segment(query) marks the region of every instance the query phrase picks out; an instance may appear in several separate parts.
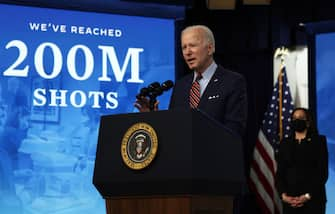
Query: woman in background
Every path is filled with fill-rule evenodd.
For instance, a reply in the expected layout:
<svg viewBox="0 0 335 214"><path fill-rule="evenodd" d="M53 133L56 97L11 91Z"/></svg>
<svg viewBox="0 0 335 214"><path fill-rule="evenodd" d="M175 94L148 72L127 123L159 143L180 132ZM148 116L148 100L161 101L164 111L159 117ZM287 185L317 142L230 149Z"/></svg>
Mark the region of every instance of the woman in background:
<svg viewBox="0 0 335 214"><path fill-rule="evenodd" d="M315 214L324 214L325 212L326 197L325 184L328 178L328 155L326 137L318 134L317 129L308 110L304 108L296 108L292 114L291 121L292 135L281 143L277 158L276 186L279 194L283 202L283 213L286 214L304 214L308 213Z"/></svg>

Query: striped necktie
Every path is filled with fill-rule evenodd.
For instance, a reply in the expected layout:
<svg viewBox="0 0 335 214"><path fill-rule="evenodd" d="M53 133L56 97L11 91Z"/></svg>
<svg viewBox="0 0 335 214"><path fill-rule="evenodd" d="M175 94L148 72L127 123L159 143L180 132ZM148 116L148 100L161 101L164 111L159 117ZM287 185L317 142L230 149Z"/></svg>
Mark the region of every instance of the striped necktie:
<svg viewBox="0 0 335 214"><path fill-rule="evenodd" d="M195 80L192 84L192 86L190 90L190 107L192 108L196 108L198 106L200 99L200 86L199 82L202 77L200 73L199 75L197 72L197 76Z"/></svg>

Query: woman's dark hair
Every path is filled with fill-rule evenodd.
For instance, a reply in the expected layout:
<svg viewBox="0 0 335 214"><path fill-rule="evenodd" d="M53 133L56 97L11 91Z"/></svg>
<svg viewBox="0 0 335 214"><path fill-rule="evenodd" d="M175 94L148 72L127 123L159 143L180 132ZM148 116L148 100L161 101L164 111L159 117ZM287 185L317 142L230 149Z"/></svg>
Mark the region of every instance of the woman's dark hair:
<svg viewBox="0 0 335 214"><path fill-rule="evenodd" d="M308 134L315 135L315 134L317 135L318 134L318 130L314 121L314 119L311 113L308 109L300 107L294 109L291 115L291 122L293 119L293 115L296 111L300 110L304 111L305 115L306 115L306 119L309 125L309 127L307 129ZM293 132L292 134L294 134Z"/></svg>

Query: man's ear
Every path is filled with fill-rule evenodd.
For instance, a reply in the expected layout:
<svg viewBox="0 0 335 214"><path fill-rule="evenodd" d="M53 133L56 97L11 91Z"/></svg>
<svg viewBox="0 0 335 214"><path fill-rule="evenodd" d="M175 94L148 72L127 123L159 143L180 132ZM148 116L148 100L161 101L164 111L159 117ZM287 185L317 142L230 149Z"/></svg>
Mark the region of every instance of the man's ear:
<svg viewBox="0 0 335 214"><path fill-rule="evenodd" d="M209 43L208 46L208 55L213 55L215 51L215 49L212 43Z"/></svg>

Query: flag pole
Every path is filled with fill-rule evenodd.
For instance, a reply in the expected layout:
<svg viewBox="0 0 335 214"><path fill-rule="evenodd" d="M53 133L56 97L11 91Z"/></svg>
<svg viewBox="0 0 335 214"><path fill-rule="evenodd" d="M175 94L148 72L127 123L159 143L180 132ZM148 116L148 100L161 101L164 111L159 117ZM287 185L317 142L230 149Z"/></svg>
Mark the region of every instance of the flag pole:
<svg viewBox="0 0 335 214"><path fill-rule="evenodd" d="M282 122L283 114L282 110L283 108L283 70L285 67L285 57L288 56L288 49L284 47L280 47L282 48L278 48L275 53L275 58L280 57L280 70L278 75L279 91L278 90L279 95L278 104L279 104L278 115L279 119L278 120L278 125L279 129L278 132L279 136L279 140L282 141L283 137L283 120Z"/></svg>
<svg viewBox="0 0 335 214"><path fill-rule="evenodd" d="M279 139L281 143L283 136L283 129L282 116L282 112L283 102L282 104L283 98L283 85L282 76L283 66L281 63L281 66L280 71L278 76L279 88L279 101L278 99L279 105L279 110L278 108L279 114L279 121L278 119L279 125Z"/></svg>

